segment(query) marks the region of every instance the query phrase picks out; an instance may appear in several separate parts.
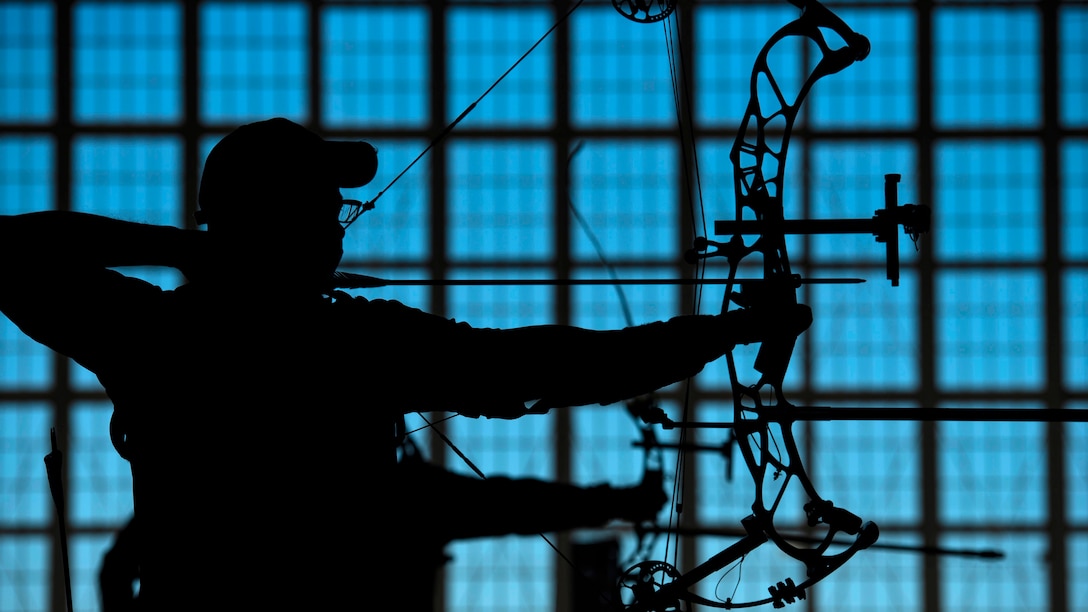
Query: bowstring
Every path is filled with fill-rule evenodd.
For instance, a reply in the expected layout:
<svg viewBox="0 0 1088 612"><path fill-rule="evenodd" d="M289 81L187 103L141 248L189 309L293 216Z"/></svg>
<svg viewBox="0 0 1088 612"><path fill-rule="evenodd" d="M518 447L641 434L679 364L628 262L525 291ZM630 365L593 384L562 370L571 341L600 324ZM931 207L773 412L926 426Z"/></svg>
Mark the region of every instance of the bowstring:
<svg viewBox="0 0 1088 612"><path fill-rule="evenodd" d="M678 19L679 5L668 18L662 20L663 37L672 88L674 105L681 146L681 200L685 202L693 239L700 231L707 236L705 209L694 128L692 95L687 79L687 65L681 26ZM688 428L682 426L678 433L678 449L673 478L673 493L666 533L666 560L674 567L678 566L680 536L673 537L672 529L674 520L679 528L685 491L686 453L682 450L688 438ZM691 421L693 379L689 378L684 384L681 402L682 406L682 421L687 422ZM702 283L696 282L693 287L690 314L700 314L703 288ZM696 263L695 280L702 280L705 276L706 262L701 260Z"/></svg>
<svg viewBox="0 0 1088 612"><path fill-rule="evenodd" d="M676 14L674 10L662 23L664 42L681 145L682 192L686 200L690 226L694 235L700 228L704 236L707 232L705 211L692 116L693 103L690 88L687 83L685 56ZM674 519L679 527L679 515L683 508L684 476L686 464L686 454L681 450L677 454L677 462L673 477L673 488L666 532L666 560L671 553L674 568L679 554L679 537L673 538L672 530ZM570 194L568 169L567 202L572 216L592 245L600 262L612 280L619 280L613 265L606 258L603 247L587 221L577 208ZM628 326L635 325L627 298L620 283L615 283L614 287ZM692 383L690 379L685 382L682 402L684 422L689 420ZM699 314L702 295L702 283L694 283L691 310L692 314ZM567 156L568 168L584 143L578 142ZM705 261L696 263L696 279L701 280L705 275ZM681 449L687 437L687 428L680 428L678 445Z"/></svg>

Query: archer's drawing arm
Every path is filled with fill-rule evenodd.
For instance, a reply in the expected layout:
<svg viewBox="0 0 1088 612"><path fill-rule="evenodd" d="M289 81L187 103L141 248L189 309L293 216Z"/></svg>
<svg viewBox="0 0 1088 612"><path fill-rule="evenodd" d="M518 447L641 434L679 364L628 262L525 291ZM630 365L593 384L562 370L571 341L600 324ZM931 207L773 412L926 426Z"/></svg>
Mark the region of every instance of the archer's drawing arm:
<svg viewBox="0 0 1088 612"><path fill-rule="evenodd" d="M41 273L57 265L81 267L165 266L184 269L194 261L195 255L206 243L206 232L126 221L99 215L70 211L42 211L16 215L0 216L0 271L6 275L28 270Z"/></svg>
<svg viewBox="0 0 1088 612"><path fill-rule="evenodd" d="M129 266L165 266L183 268L201 251L201 232L130 222L91 214L68 211L44 211L0 217L0 311L32 339L87 366L103 359L104 347L120 348L128 337L134 336L149 313L148 304L161 293L161 289L140 279L123 275L111 268Z"/></svg>

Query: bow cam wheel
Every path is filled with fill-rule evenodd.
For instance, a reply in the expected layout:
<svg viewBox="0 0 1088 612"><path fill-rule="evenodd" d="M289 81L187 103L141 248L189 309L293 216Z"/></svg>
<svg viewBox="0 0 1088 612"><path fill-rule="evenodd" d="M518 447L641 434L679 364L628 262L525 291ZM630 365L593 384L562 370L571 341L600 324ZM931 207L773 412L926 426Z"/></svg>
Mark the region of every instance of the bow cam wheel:
<svg viewBox="0 0 1088 612"><path fill-rule="evenodd" d="M634 606L647 612L683 612L684 608L676 597L662 594L662 588L681 575L675 567L663 561L643 561L629 568L620 577L617 584L619 599L626 608Z"/></svg>

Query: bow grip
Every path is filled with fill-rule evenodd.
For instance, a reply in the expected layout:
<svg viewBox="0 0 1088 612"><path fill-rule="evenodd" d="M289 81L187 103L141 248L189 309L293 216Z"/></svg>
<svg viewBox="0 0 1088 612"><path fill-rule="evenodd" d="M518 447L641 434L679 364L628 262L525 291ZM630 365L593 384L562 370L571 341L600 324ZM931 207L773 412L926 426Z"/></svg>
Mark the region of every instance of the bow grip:
<svg viewBox="0 0 1088 612"><path fill-rule="evenodd" d="M820 523L824 523L833 529L851 535L857 535L863 528L862 518L843 508L837 507L829 500L810 501L803 506L810 526L814 526Z"/></svg>
<svg viewBox="0 0 1088 612"><path fill-rule="evenodd" d="M764 380L779 387L783 380L796 344L796 335L787 338L777 339L769 339L762 342L756 356L754 369L762 374Z"/></svg>
<svg viewBox="0 0 1088 612"><path fill-rule="evenodd" d="M763 381L779 387L784 378L796 343L797 335L786 331L794 327L790 317L789 308L797 303L795 291L800 284L800 277L796 275L769 274L762 282L747 285L737 294L733 296L734 303L751 310L759 311L765 315L773 315L776 320L767 320L769 332L772 328L778 332L774 335L766 338L760 343L753 368L762 374Z"/></svg>

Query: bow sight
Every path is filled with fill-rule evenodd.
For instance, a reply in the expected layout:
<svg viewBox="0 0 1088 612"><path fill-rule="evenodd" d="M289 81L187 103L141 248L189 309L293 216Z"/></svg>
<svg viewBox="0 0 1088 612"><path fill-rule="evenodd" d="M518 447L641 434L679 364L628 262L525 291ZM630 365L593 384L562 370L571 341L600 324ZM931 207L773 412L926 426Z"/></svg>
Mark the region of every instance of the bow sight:
<svg viewBox="0 0 1088 612"><path fill-rule="evenodd" d="M912 204L898 205L897 185L901 178L900 174L885 174L885 205L883 209L877 209L871 219L805 219L715 220L714 229L716 235L732 235L735 241L742 236L771 234L786 235L872 234L877 242L886 244L886 258L887 278L893 286L899 286L899 226L903 226L903 231L916 245L921 235L929 233L931 213L929 206ZM709 246L715 246L718 250L699 255L703 257L716 256L737 257L740 242L718 243L698 238L695 243L695 251L704 251Z"/></svg>

